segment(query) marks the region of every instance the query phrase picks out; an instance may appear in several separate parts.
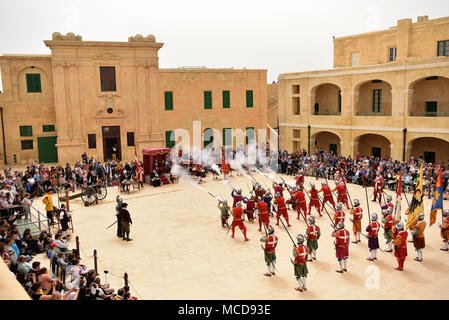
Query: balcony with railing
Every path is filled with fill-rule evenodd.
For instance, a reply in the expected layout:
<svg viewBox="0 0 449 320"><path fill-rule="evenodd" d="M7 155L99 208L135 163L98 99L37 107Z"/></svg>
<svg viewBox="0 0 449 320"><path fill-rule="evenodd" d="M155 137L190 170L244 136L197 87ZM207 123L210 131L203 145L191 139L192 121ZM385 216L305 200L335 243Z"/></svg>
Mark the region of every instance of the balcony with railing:
<svg viewBox="0 0 449 320"><path fill-rule="evenodd" d="M382 112L364 111L357 111L356 114L356 116L385 116L383 117L391 116L391 112Z"/></svg>
<svg viewBox="0 0 449 320"><path fill-rule="evenodd" d="M313 115L326 116L336 116L341 115L341 112L339 111L315 111L314 110Z"/></svg>
<svg viewBox="0 0 449 320"><path fill-rule="evenodd" d="M414 111L410 112L410 117L449 117L449 112L419 112Z"/></svg>

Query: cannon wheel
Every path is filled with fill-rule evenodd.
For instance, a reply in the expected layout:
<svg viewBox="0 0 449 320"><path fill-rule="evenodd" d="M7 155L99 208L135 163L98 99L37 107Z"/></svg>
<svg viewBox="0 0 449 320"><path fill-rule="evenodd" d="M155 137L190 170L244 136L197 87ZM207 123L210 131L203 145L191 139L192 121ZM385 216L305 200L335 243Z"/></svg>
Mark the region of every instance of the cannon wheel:
<svg viewBox="0 0 449 320"><path fill-rule="evenodd" d="M81 199L85 202L83 203L91 204L95 203L96 197L96 193L94 189L90 187L87 187L83 189L81 193Z"/></svg>
<svg viewBox="0 0 449 320"><path fill-rule="evenodd" d="M97 196L99 200L104 200L106 198L107 194L107 190L105 186L103 185L101 185L97 190Z"/></svg>

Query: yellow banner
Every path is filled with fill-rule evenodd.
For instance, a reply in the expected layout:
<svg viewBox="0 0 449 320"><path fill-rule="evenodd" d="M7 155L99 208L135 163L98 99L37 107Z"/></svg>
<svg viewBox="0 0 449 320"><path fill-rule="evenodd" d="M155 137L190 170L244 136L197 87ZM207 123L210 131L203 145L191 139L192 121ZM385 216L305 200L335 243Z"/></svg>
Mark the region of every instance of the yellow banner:
<svg viewBox="0 0 449 320"><path fill-rule="evenodd" d="M410 205L408 218L407 220L406 229L413 228L417 222L417 218L420 213L424 212L423 201L422 202L423 194L423 161L421 161L420 171L414 195Z"/></svg>

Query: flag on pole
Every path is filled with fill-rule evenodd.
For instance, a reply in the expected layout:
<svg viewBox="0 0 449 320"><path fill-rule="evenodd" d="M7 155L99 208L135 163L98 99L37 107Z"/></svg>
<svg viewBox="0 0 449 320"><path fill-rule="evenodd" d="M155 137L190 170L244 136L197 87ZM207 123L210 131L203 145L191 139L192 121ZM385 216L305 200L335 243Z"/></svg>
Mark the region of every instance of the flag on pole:
<svg viewBox="0 0 449 320"><path fill-rule="evenodd" d="M441 168L440 168L435 188L435 192L431 208L430 219L430 226L431 226L435 223L436 219L437 212L439 209L443 210L443 199L442 195L443 193L441 177Z"/></svg>
<svg viewBox="0 0 449 320"><path fill-rule="evenodd" d="M398 181L397 192L395 210L395 221L400 221L401 219L401 212L402 194L402 171L400 171Z"/></svg>
<svg viewBox="0 0 449 320"><path fill-rule="evenodd" d="M134 145L135 153L135 158L136 172L138 180L141 180L141 174L139 166L138 158L137 154L137 150L136 145Z"/></svg>
<svg viewBox="0 0 449 320"><path fill-rule="evenodd" d="M423 191L422 193L423 187L423 161L421 161L420 171L416 186L415 191L408 210L409 212L406 227L406 229L413 228L414 226L417 222L417 218L420 213L424 212L423 203Z"/></svg>

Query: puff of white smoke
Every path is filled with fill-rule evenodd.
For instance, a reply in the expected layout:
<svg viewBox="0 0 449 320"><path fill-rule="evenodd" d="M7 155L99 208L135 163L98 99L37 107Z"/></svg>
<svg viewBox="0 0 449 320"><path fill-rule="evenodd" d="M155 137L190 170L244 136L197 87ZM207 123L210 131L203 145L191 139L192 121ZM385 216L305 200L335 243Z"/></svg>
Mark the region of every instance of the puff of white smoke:
<svg viewBox="0 0 449 320"><path fill-rule="evenodd" d="M189 183L196 188L201 190L202 191L207 193L208 191L199 185L192 177L187 170L180 166L176 164L174 165L173 165L171 170L171 174L179 177L179 181L182 183L183 182L187 182Z"/></svg>

